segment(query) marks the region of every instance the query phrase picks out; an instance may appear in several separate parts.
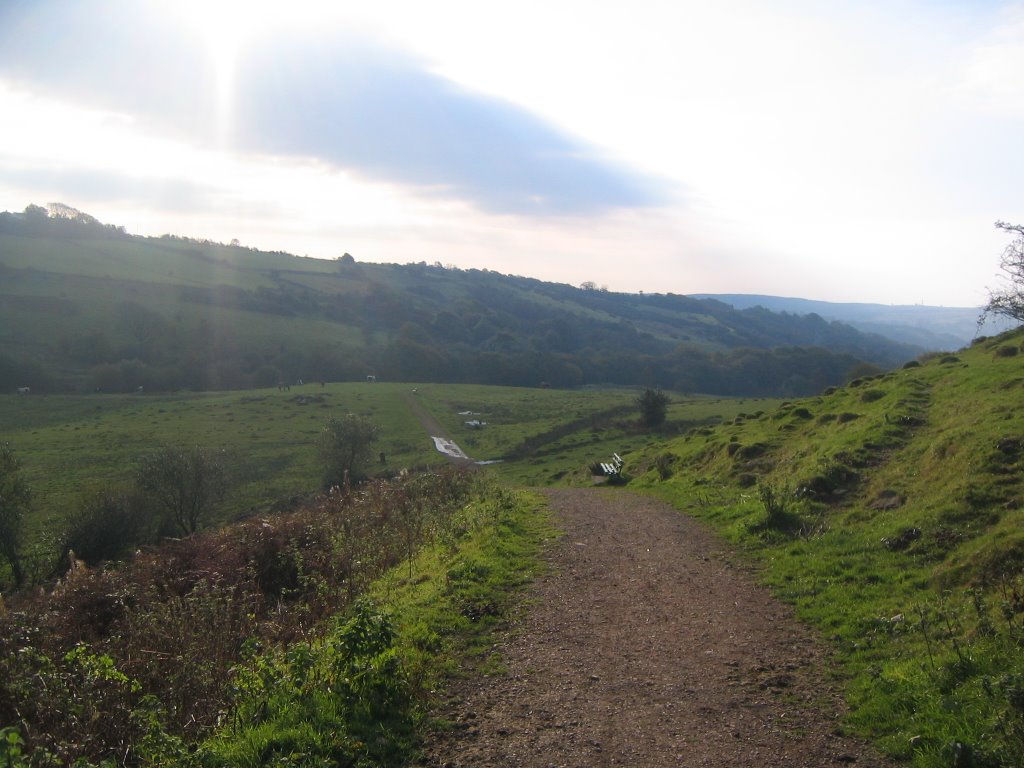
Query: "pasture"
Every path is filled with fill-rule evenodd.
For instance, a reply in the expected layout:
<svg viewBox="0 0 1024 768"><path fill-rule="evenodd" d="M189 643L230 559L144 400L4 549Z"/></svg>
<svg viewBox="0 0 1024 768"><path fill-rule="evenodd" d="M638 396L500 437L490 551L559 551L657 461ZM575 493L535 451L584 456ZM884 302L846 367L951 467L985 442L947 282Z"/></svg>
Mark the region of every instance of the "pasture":
<svg viewBox="0 0 1024 768"><path fill-rule="evenodd" d="M635 388L602 388L569 390L457 385L351 382L242 391L164 394L0 395L0 440L10 443L34 492L34 508L26 529L30 541L43 541L86 492L130 481L137 458L162 445L196 445L224 451L233 489L221 509L221 519L233 519L287 505L289 498L319 490L321 473L314 440L330 416L351 412L369 417L382 428L375 453L384 452L387 464L376 466L380 474L441 465L445 462L408 406L414 396L474 460L505 460L488 467L506 481L521 485L591 482L587 465L618 452L638 449L656 437L636 428ZM677 396L669 411L669 431L731 419L753 401ZM488 424L473 430L463 423L475 417ZM479 416L458 415L465 410Z"/></svg>

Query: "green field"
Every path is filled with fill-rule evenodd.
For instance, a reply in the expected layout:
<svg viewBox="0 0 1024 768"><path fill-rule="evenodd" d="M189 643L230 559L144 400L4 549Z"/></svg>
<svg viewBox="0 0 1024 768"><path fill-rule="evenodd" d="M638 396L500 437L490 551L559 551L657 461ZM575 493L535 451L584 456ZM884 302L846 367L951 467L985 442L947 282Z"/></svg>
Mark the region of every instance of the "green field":
<svg viewBox="0 0 1024 768"><path fill-rule="evenodd" d="M34 509L28 527L30 541L47 537L85 493L130 481L137 458L162 445L197 446L224 451L233 488L219 515L226 520L269 509L293 497L319 490L321 473L314 440L329 417L351 412L370 417L381 429L375 452L384 452L387 463L370 469L385 474L407 468L437 466L446 462L409 408L409 398L416 397L471 458L485 462L514 457L488 468L511 483L526 485L590 481L589 464L643 446L652 436L637 430L633 403L638 391L624 388L569 390L451 385L343 383L292 387L288 392L275 389L207 393L106 395L0 395L0 439L11 446L35 495ZM680 398L670 407L669 420L683 426L731 419L748 401L704 398ZM471 429L464 424L472 418L488 423L481 429Z"/></svg>

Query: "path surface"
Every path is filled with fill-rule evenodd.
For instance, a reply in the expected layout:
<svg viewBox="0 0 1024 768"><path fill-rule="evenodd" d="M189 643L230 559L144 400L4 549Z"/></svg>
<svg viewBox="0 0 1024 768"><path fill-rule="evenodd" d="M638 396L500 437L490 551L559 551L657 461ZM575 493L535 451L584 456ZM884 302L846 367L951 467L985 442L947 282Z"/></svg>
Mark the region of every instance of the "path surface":
<svg viewBox="0 0 1024 768"><path fill-rule="evenodd" d="M626 493L595 489L548 490L547 495L566 536L549 551L550 571L531 587L531 605L498 644L508 675L457 682L441 715L456 726L433 737L422 764L455 768L470 766L574 766L715 766L741 768L889 765L864 744L841 735L841 702L823 679L827 657L787 609L730 563L725 548L706 528L662 503Z"/></svg>

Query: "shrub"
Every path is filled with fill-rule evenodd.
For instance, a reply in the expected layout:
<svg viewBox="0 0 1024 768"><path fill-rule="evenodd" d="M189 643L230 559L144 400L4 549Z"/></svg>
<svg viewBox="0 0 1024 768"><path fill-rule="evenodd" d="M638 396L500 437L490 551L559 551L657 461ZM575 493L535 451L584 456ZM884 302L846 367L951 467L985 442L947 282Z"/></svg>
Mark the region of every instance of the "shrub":
<svg viewBox="0 0 1024 768"><path fill-rule="evenodd" d="M159 521L153 510L140 495L130 490L120 489L106 489L95 493L83 499L78 508L66 518L63 539L64 550L73 550L75 556L92 567L104 561L120 560L140 545L152 543L156 537Z"/></svg>
<svg viewBox="0 0 1024 768"><path fill-rule="evenodd" d="M349 481L361 480L366 476L373 445L378 440L379 428L365 416L349 413L344 416L331 418L324 426L318 438L317 444L324 470L324 487L343 486Z"/></svg>
<svg viewBox="0 0 1024 768"><path fill-rule="evenodd" d="M672 400L660 390L646 389L643 394L636 399L636 404L640 411L642 424L647 427L653 427L658 426L664 422L667 414L667 408Z"/></svg>
<svg viewBox="0 0 1024 768"><path fill-rule="evenodd" d="M161 511L168 526L181 535L192 535L208 520L215 506L224 496L228 484L222 454L197 446L189 448L166 446L140 459L136 471L136 486L155 508Z"/></svg>
<svg viewBox="0 0 1024 768"><path fill-rule="evenodd" d="M365 586L429 539L441 540L454 516L464 517L468 498L484 486L470 473L445 471L393 482L371 482L352 492L334 491L307 507L277 518L247 521L215 533L202 534L147 549L120 567L71 572L50 594L32 592L11 597L0 615L0 723L22 723L21 744L5 738L9 755L19 749L30 765L88 765L103 760L135 765L188 765L173 755L187 755L223 721L232 701L232 681L258 648L296 648L286 660L288 674L297 674L309 637L323 635L328 618L345 609ZM401 674L386 653L351 652L341 668L352 696L368 696L363 723L368 723L385 708L396 716L396 734L403 727ZM370 754L384 742L380 729L352 736L351 745L367 764L389 763ZM384 636L385 628L366 617L340 633L349 645L360 632ZM327 722L321 744L330 742L336 701L327 699L323 709L304 710ZM498 494L485 509L498 516L512 501ZM272 653L263 669L278 669Z"/></svg>
<svg viewBox="0 0 1024 768"><path fill-rule="evenodd" d="M758 487L758 496L764 512L764 518L751 526L752 530L757 530L791 534L800 530L802 526L800 516L790 509L789 502L793 494L786 488L776 488L768 483L760 483Z"/></svg>

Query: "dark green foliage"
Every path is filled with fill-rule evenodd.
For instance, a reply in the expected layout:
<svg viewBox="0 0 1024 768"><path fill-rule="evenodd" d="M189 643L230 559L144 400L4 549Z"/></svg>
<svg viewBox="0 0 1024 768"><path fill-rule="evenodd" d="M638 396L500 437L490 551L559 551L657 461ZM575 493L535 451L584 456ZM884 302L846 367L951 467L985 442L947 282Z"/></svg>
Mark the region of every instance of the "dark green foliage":
<svg viewBox="0 0 1024 768"><path fill-rule="evenodd" d="M357 600L346 620L338 624L322 642L298 642L285 649L259 650L255 643L248 646L242 663L235 668L233 682L232 723L225 733L202 748L204 764L220 766L296 765L315 766L399 765L408 752L413 732L413 692L395 643L397 635L390 617L367 600Z"/></svg>
<svg viewBox="0 0 1024 768"><path fill-rule="evenodd" d="M641 423L647 427L655 427L661 425L665 420L668 406L672 400L665 393L660 390L647 389L637 399L636 404L640 411Z"/></svg>
<svg viewBox="0 0 1024 768"><path fill-rule="evenodd" d="M636 295L591 291L486 271L447 269L439 266L359 264L344 258L327 262L173 237L134 238L95 222L43 216L34 224L0 214L0 268L6 296L0 314L14 341L0 362L0 389L31 385L33 391L97 389L112 392L247 388L284 382L363 379L369 373L391 380L570 387L590 382L651 386L690 392L807 395L843 381L862 360L884 368L897 365L920 351L813 315L776 314L759 308L739 311L722 302L671 295ZM205 284L212 268L218 271L218 285Z"/></svg>
<svg viewBox="0 0 1024 768"><path fill-rule="evenodd" d="M76 557L92 567L102 562L122 559L139 546L154 542L161 527L161 521L153 505L137 492L131 489L116 489L112 488L99 491L85 497L77 508L66 518L63 542L63 549L72 551Z"/></svg>
<svg viewBox="0 0 1024 768"><path fill-rule="evenodd" d="M31 501L31 491L20 473L20 462L7 444L0 445L0 557L4 558L11 572L15 584L19 586L24 583L25 576L21 560L22 529L25 514Z"/></svg>
<svg viewBox="0 0 1024 768"><path fill-rule="evenodd" d="M365 478L371 461L373 446L379 436L379 428L368 417L350 413L340 417L332 417L324 426L317 440L317 444L324 470L323 484L325 488L345 485Z"/></svg>
<svg viewBox="0 0 1024 768"><path fill-rule="evenodd" d="M189 448L166 446L140 459L136 472L136 487L164 517L166 533L172 531L182 535L192 535L206 522L227 489L227 478L223 458L220 453L197 446Z"/></svg>

